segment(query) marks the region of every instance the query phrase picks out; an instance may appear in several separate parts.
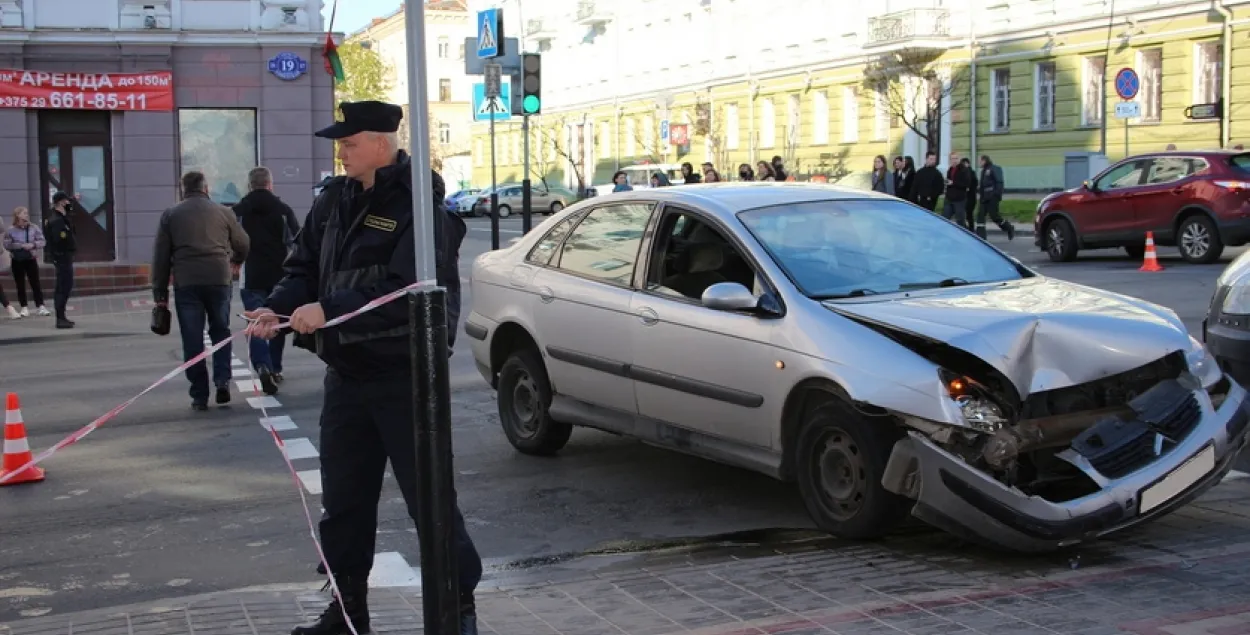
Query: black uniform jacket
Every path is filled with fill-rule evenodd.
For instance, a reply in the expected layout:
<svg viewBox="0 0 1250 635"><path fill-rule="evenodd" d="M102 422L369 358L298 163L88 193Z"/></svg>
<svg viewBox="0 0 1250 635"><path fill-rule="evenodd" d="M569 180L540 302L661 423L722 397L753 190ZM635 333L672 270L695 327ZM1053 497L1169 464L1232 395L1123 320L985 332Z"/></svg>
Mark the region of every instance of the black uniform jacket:
<svg viewBox="0 0 1250 635"><path fill-rule="evenodd" d="M328 321L360 308L375 299L416 282L410 159L402 150L396 163L378 170L373 189L365 193L359 180L336 176L317 197L295 241L295 248L284 264L285 275L270 295L265 306L286 317L305 303L320 302ZM408 303L403 297L336 326L317 330L314 338L296 337L296 345L312 350L335 371L351 377L368 377L410 370ZM448 344L453 346L460 310L459 248L467 230L463 221L442 209L445 187L440 175L433 173L433 209L438 283L448 289Z"/></svg>

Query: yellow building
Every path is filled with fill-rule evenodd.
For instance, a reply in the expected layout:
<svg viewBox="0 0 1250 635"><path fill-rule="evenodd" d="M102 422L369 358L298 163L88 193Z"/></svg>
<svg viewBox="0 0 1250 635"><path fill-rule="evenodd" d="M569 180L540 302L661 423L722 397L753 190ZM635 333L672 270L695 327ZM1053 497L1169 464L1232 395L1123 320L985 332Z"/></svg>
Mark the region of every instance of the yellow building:
<svg viewBox="0 0 1250 635"><path fill-rule="evenodd" d="M569 2L551 0L548 14L527 21L525 48L543 52L544 114L533 119L531 178L605 187L618 167L643 163L713 162L723 176L736 178L737 165L781 156L793 176L860 182L876 156L912 155L919 166L929 147L938 150L942 168L951 150L967 155L987 154L1003 167L1009 191L1048 191L1078 184L1099 162L1084 157L1101 152L1112 162L1128 153L1163 150L1171 143L1182 149L1215 148L1250 140L1250 1L1117 0L1113 16L1100 0L974 0L906 3L913 7L876 16L876 6L849 6L835 0L801 0L773 5L763 17L736 1L648 3L651 13L630 10L636 2L579 1L572 20L558 18ZM519 121L497 123L496 164L499 183L517 182L523 177ZM1128 66L1139 75L1138 118L1117 119L1116 73ZM473 184L490 183L489 145L484 124L474 125ZM675 147L659 138L664 120L670 127L688 125L690 143ZM842 27L813 29L807 15L843 15ZM657 53L656 42L694 41L695 45ZM1193 106L1231 104L1206 120ZM683 24L687 39L669 40L674 28L666 12Z"/></svg>

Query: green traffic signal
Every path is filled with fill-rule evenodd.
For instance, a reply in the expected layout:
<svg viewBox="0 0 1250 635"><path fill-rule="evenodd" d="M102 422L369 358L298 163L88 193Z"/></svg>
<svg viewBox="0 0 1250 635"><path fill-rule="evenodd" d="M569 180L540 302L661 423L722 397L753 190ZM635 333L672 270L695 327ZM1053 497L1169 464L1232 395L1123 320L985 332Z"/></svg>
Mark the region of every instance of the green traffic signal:
<svg viewBox="0 0 1250 635"><path fill-rule="evenodd" d="M525 96L522 104L525 113L535 113L539 111L540 107L540 101L538 97L534 95Z"/></svg>

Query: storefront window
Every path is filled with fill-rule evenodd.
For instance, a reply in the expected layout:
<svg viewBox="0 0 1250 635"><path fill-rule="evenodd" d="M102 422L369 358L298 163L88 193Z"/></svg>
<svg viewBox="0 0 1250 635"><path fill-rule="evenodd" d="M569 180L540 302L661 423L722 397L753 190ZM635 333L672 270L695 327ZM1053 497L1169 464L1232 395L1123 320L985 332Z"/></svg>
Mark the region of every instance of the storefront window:
<svg viewBox="0 0 1250 635"><path fill-rule="evenodd" d="M258 165L256 112L251 109L179 109L181 172L202 171L207 178L211 198L222 205L234 205L247 193L247 176L249 171Z"/></svg>

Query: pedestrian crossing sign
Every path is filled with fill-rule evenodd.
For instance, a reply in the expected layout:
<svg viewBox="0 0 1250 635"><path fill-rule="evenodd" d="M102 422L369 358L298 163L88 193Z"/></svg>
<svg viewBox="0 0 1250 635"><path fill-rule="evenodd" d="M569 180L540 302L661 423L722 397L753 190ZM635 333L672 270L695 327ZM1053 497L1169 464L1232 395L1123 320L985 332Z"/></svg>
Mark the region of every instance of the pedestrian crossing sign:
<svg viewBox="0 0 1250 635"><path fill-rule="evenodd" d="M512 116L512 96L509 78L501 78L500 95L494 98L486 97L485 82L473 84L472 102L474 121L483 122L492 120L499 121L510 120Z"/></svg>
<svg viewBox="0 0 1250 635"><path fill-rule="evenodd" d="M503 40L502 27L502 17L499 8L492 8L478 12L477 28L477 58L482 59L496 58L502 56L504 52L501 44Z"/></svg>

